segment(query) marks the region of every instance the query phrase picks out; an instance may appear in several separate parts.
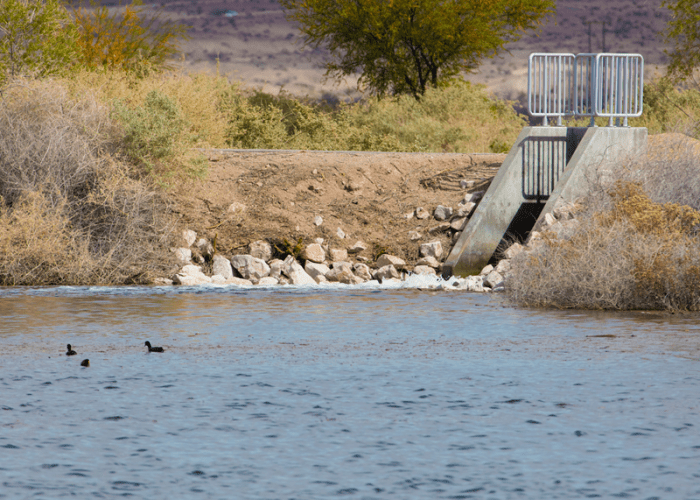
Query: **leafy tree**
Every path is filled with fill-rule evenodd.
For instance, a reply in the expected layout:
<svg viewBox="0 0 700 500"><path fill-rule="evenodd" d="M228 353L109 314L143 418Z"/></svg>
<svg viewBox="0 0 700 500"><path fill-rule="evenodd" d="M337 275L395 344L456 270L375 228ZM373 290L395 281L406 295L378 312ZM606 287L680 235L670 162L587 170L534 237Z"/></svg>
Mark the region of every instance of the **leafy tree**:
<svg viewBox="0 0 700 500"><path fill-rule="evenodd" d="M149 15L141 0L135 0L130 4L125 6L122 13L119 9L110 14L107 7L98 5L90 0L91 10L80 6L74 10L75 22L78 28L78 42L81 63L90 68L119 68L128 71L142 71L150 69L171 69L167 62L168 58L177 53L180 39L187 39L187 26L182 25L163 19L163 7Z"/></svg>
<svg viewBox="0 0 700 500"><path fill-rule="evenodd" d="M683 81L693 76L694 69L700 66L700 0L663 0L662 5L670 10L672 16L665 33L666 42L673 44L673 49L665 52L670 56L670 63L667 70L669 75L676 81Z"/></svg>
<svg viewBox="0 0 700 500"><path fill-rule="evenodd" d="M37 76L43 76L62 72L71 66L76 57L75 30L70 16L60 0L0 0L0 83L9 77L31 74Z"/></svg>
<svg viewBox="0 0 700 500"><path fill-rule="evenodd" d="M473 71L484 57L492 57L502 52L506 44L520 38L525 31L538 27L543 17L553 12L555 0L279 0L288 11L287 17L299 24L307 45L317 48L325 47L330 51L331 59L326 65L326 75L338 79L354 73L361 73L360 82L377 94L411 94L418 100L428 86L436 87L461 73Z"/></svg>

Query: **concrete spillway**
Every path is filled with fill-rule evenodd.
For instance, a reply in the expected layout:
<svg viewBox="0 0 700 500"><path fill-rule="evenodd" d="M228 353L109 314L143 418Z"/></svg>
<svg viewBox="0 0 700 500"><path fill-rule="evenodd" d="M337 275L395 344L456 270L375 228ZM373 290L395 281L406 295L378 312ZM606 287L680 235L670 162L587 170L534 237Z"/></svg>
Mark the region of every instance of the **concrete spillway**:
<svg viewBox="0 0 700 500"><path fill-rule="evenodd" d="M607 171L612 170L644 153L646 149L647 128L593 127L585 128L551 127L526 127L521 133L449 255L443 266L443 275L476 275L508 242L524 239L536 224L561 201L574 202L586 194L591 184Z"/></svg>

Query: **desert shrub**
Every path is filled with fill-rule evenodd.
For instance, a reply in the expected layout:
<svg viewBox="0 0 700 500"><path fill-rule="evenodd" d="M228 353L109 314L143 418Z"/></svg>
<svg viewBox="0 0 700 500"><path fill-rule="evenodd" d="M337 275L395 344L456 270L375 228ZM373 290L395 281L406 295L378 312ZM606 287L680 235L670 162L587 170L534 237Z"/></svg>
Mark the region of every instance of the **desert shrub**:
<svg viewBox="0 0 700 500"><path fill-rule="evenodd" d="M0 4L0 85L8 78L23 76L43 76L64 73L73 66L77 54L76 33L69 14L60 0L3 0Z"/></svg>
<svg viewBox="0 0 700 500"><path fill-rule="evenodd" d="M195 177L202 176L206 171L206 161L201 155L184 148L195 143L195 139L186 134L186 123L179 108L173 100L163 93L155 90L148 93L142 106L130 107L118 100L114 102L112 115L124 126L123 149L132 161L145 168L147 172L160 181L166 181L174 176Z"/></svg>
<svg viewBox="0 0 700 500"><path fill-rule="evenodd" d="M512 261L512 271L507 280L507 287L513 300L521 305L543 307L602 309L643 309L700 310L700 248L698 198L699 189L697 181L690 187L682 185L688 177L700 177L700 158L692 140L684 156L673 145L677 137L671 136L666 149L618 171L612 183L599 182L589 195L577 219L578 223L569 239L560 239L551 231L545 232L543 239L532 251L521 254ZM693 199L693 205L683 204L686 199Z"/></svg>
<svg viewBox="0 0 700 500"><path fill-rule="evenodd" d="M119 146L107 111L93 96L87 95L80 100L70 99L66 90L55 82L17 82L6 89L0 107L0 285L94 284L103 283L146 282L156 271L166 269L170 259L166 244L168 222L165 202L147 185L132 178L128 167L114 160L110 154Z"/></svg>
<svg viewBox="0 0 700 500"><path fill-rule="evenodd" d="M492 144L501 152L504 144L511 145L525 124L524 119L516 114L508 102L491 97L484 86L471 84L467 82L455 81L448 87L427 90L420 101L407 96L390 99L371 98L364 103L349 108L347 112L357 126L367 126L376 135L384 137L395 137L399 143L399 150L437 152L489 152Z"/></svg>
<svg viewBox="0 0 700 500"><path fill-rule="evenodd" d="M652 134L668 132L682 132L699 139L700 131L700 93L697 88L681 88L673 85L669 79L662 78L644 86L644 108L642 116L638 118L630 119L630 125L637 127L647 127Z"/></svg>
<svg viewBox="0 0 700 500"><path fill-rule="evenodd" d="M475 86L465 82L457 81L447 87L427 90L419 102L409 96L382 99L374 97L352 104L341 104L335 109L282 94L275 96L259 92L246 95L240 88L233 89L222 98L221 105L229 120L228 138L230 146L244 148L400 151L452 152L507 151L525 123L524 119L516 114L508 103L491 97L483 86Z"/></svg>
<svg viewBox="0 0 700 500"><path fill-rule="evenodd" d="M143 76L154 70L172 69L167 59L177 53L179 46L179 39L187 39L186 26L163 19L163 7L149 14L140 0L134 0L123 8L113 9L111 15L108 7L98 5L91 0L89 9L79 5L73 12L77 35L76 40L78 48L79 60L84 67L95 69L99 68L120 69Z"/></svg>

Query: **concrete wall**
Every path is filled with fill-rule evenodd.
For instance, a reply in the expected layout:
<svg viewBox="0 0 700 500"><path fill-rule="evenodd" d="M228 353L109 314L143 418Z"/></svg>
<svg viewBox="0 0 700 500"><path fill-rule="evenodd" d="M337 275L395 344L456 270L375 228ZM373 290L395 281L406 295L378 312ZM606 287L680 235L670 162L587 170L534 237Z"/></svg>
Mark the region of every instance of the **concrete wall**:
<svg viewBox="0 0 700 500"><path fill-rule="evenodd" d="M631 128L609 127L604 128L526 127L520 134L479 205L445 261L443 274L464 276L478 274L493 256L515 218L524 213L539 213L538 223L553 209L558 200L573 201L585 195L591 183L606 172L615 168L628 157L642 154L646 148L647 130L643 128ZM537 223L534 218L531 222L525 221L528 231ZM523 212L522 207L533 207L533 203L538 205Z"/></svg>

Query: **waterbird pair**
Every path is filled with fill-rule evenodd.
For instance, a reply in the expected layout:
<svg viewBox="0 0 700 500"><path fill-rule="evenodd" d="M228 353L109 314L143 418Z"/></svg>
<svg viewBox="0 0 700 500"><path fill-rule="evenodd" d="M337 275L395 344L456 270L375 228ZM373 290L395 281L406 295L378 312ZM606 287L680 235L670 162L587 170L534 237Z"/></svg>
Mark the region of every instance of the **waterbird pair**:
<svg viewBox="0 0 700 500"><path fill-rule="evenodd" d="M67 344L67 350L66 355L69 356L77 355L77 351L73 350L71 344ZM89 367L89 359L86 359L81 362L80 366L85 367Z"/></svg>

